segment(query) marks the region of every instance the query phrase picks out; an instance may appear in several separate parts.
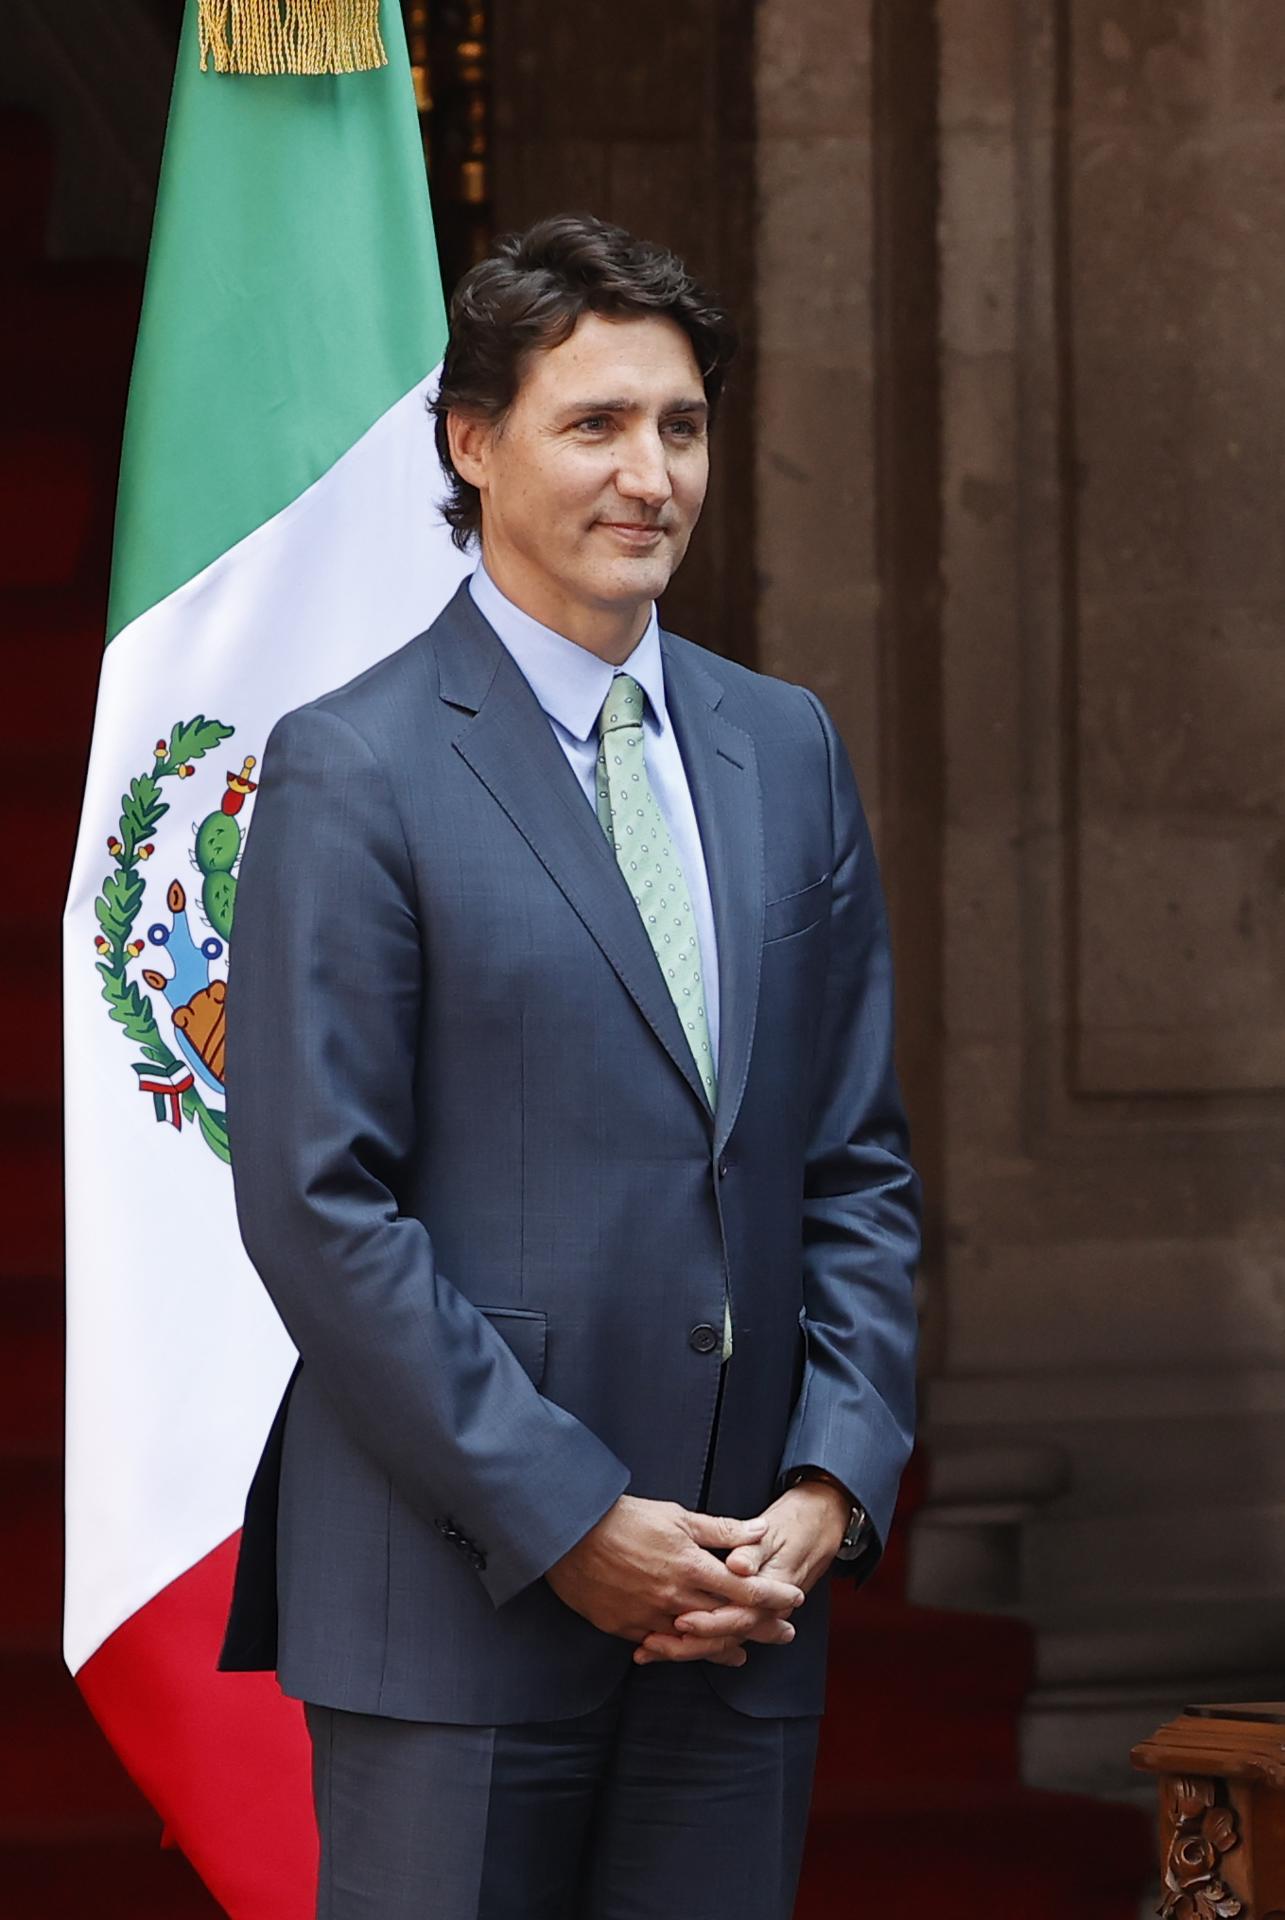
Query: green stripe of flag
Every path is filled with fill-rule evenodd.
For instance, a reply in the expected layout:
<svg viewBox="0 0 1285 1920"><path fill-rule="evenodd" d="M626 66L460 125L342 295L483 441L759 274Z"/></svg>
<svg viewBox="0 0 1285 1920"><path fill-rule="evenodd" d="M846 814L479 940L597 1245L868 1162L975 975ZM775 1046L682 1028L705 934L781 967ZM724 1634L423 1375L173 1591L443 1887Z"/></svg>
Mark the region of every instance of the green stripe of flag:
<svg viewBox="0 0 1285 1920"><path fill-rule="evenodd" d="M187 0L125 429L108 626L108 640L296 498L442 359L446 326L417 118L399 7L384 0L381 25L390 61L385 69L334 76L229 76L199 71L194 0Z"/></svg>

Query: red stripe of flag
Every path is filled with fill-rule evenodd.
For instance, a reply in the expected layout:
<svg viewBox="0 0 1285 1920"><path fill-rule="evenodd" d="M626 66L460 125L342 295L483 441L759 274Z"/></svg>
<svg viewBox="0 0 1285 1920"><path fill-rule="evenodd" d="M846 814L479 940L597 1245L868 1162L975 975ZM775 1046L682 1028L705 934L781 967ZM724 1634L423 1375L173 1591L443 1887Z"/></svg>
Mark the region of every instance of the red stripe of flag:
<svg viewBox="0 0 1285 1920"><path fill-rule="evenodd" d="M318 1846L310 1788L310 1745L300 1703L283 1695L271 1673L219 1673L216 1664L230 1601L239 1535L233 1535L116 1629L75 1675L91 1711L130 1774L165 1822L167 1840L180 1848L233 1920L311 1920L315 1912Z"/></svg>

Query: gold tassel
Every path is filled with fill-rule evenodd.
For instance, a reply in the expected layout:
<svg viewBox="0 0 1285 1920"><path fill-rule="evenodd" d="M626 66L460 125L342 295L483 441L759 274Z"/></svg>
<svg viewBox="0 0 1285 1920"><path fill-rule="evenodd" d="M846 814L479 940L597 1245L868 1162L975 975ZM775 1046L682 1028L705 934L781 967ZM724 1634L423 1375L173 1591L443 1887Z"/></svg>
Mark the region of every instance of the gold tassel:
<svg viewBox="0 0 1285 1920"><path fill-rule="evenodd" d="M379 0L199 0L198 25L201 71L205 71L211 57L217 73L294 74L346 73L369 70L388 64L379 28Z"/></svg>

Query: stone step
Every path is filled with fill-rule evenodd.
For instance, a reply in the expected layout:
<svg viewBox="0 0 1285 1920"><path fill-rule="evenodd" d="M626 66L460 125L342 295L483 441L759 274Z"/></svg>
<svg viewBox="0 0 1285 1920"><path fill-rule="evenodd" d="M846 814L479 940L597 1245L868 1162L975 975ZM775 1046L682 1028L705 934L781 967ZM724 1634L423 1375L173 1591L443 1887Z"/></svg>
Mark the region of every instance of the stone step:
<svg viewBox="0 0 1285 1920"><path fill-rule="evenodd" d="M979 1443L931 1452L925 1505L917 1512L908 1550L908 1595L917 1606L973 1608L982 1611L1001 1609L1016 1600L1020 1591L1020 1534L1025 1521L1063 1493L1067 1480L1066 1460L1058 1448L1009 1440L989 1445Z"/></svg>
<svg viewBox="0 0 1285 1920"><path fill-rule="evenodd" d="M1106 1606L1043 1610L1035 1621L1037 1687L1044 1691L1130 1682L1162 1690L1167 1698L1200 1687L1199 1677L1235 1677L1276 1672L1273 1694L1285 1686L1285 1665L1282 1661L1282 1620L1285 1601L1278 1595L1253 1595L1201 1601L1170 1597L1163 1604L1129 1608L1114 1602Z"/></svg>
<svg viewBox="0 0 1285 1920"><path fill-rule="evenodd" d="M1224 1411L1212 1416L1195 1407L1175 1410L1169 1419L1124 1420L1059 1433L1058 1442L1074 1464L1066 1491L1048 1517L1061 1521L1174 1506L1176 1497L1199 1506L1257 1504L1265 1500L1285 1503L1285 1409L1238 1416Z"/></svg>
<svg viewBox="0 0 1285 1920"><path fill-rule="evenodd" d="M1036 1618L1064 1603L1118 1600L1123 1606L1167 1605L1176 1593L1191 1601L1277 1596L1285 1603L1285 1502L1261 1501L1240 1506L1190 1504L1065 1520L1053 1515L1030 1521L1022 1530L1020 1611Z"/></svg>

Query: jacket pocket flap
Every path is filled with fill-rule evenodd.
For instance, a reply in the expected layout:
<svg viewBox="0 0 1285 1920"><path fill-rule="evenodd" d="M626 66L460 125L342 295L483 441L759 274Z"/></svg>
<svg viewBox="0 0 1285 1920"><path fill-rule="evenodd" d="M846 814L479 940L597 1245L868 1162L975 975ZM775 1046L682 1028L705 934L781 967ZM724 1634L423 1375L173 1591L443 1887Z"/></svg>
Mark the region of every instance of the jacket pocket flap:
<svg viewBox="0 0 1285 1920"><path fill-rule="evenodd" d="M539 1385L544 1375L546 1355L547 1315L541 1310L501 1307L479 1306L478 1310L493 1324L534 1384Z"/></svg>
<svg viewBox="0 0 1285 1920"><path fill-rule="evenodd" d="M820 879L801 889L766 902L764 911L763 944L767 944L805 930L822 917L826 906L829 876L824 874Z"/></svg>

